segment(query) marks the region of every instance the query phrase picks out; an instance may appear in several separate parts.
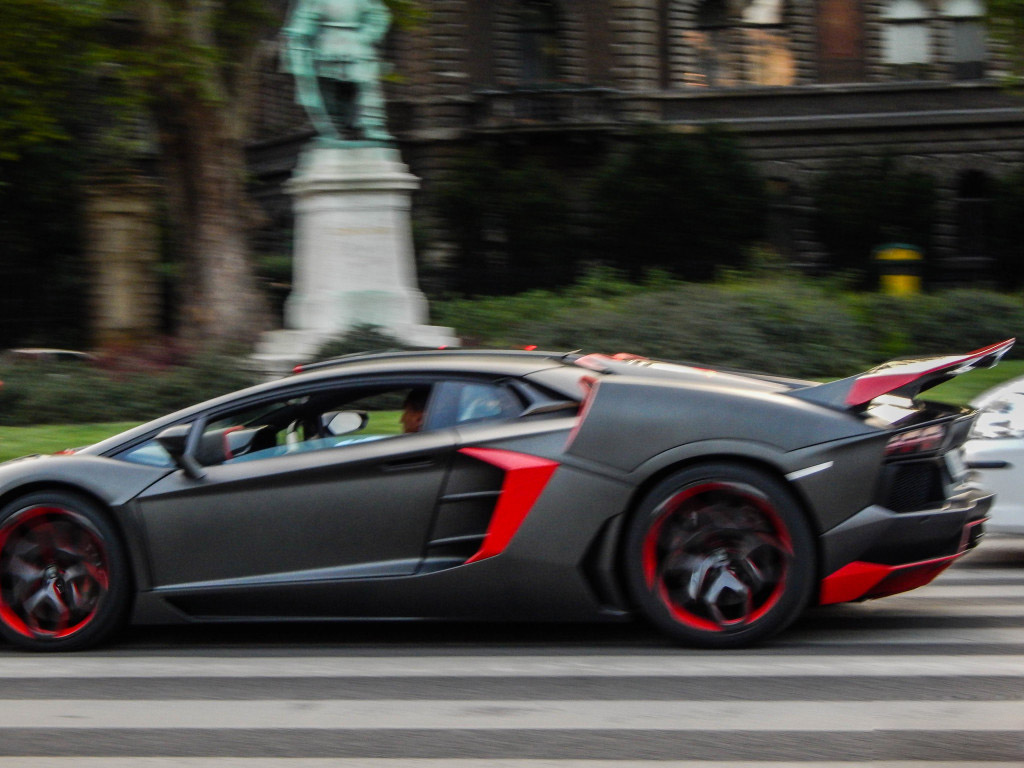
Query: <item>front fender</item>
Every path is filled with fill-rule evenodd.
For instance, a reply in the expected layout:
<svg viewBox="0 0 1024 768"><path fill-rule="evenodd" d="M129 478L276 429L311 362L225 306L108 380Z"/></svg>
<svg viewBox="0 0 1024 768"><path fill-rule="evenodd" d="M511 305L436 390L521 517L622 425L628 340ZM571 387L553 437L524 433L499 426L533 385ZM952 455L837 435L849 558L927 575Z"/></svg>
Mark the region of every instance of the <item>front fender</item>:
<svg viewBox="0 0 1024 768"><path fill-rule="evenodd" d="M122 506L159 479L176 470L135 464L93 455L58 455L54 456L29 456L0 464L0 504L31 488L50 485L78 488L97 498L110 507Z"/></svg>

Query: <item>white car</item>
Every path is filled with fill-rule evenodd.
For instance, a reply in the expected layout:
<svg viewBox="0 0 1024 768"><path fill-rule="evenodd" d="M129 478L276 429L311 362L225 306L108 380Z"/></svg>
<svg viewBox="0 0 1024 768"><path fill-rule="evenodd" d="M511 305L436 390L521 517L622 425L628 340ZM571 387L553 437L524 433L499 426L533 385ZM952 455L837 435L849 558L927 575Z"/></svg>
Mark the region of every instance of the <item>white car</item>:
<svg viewBox="0 0 1024 768"><path fill-rule="evenodd" d="M964 446L964 457L968 467L975 471L979 484L997 495L989 513L990 517L985 530L996 533L1024 534L1024 377L1018 377L990 389L971 402L971 406L978 409L980 413Z"/></svg>

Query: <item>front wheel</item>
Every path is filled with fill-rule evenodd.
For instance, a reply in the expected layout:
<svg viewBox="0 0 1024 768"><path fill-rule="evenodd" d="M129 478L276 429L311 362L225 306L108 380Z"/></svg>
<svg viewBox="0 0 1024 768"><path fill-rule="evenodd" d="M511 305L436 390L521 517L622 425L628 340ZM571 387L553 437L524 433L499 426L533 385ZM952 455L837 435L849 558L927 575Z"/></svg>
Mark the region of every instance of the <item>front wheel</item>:
<svg viewBox="0 0 1024 768"><path fill-rule="evenodd" d="M104 513L94 504L76 495L55 491L34 493L6 505L0 512L0 633L13 643L32 650L75 650L93 645L104 639L121 624L127 608L129 592L128 563L118 535Z"/></svg>
<svg viewBox="0 0 1024 768"><path fill-rule="evenodd" d="M747 646L781 630L801 613L811 594L815 570L815 549L810 531L794 496L781 481L761 470L733 464L705 464L684 469L663 480L647 496L632 519L626 536L625 567L629 591L643 614L672 637L686 644L715 648Z"/></svg>

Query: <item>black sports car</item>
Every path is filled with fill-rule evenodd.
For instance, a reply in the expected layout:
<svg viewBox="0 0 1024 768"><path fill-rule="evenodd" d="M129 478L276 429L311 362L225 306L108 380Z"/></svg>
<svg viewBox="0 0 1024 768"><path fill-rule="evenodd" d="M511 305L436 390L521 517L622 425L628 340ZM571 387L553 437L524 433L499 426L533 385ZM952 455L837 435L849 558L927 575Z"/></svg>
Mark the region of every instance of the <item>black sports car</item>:
<svg viewBox="0 0 1024 768"><path fill-rule="evenodd" d="M920 391L974 367L992 365L1013 345L1011 340L961 356L894 362L852 378L825 384L717 371L629 356L452 350L374 354L309 366L304 372L187 408L68 455L28 457L0 464L0 632L16 644L38 650L78 649L100 642L127 620L140 623L390 617L462 619L586 621L644 616L680 642L711 647L736 647L757 641L785 627L807 606L883 596L926 584L979 539L990 496L970 484L959 457L975 412L914 399Z"/></svg>

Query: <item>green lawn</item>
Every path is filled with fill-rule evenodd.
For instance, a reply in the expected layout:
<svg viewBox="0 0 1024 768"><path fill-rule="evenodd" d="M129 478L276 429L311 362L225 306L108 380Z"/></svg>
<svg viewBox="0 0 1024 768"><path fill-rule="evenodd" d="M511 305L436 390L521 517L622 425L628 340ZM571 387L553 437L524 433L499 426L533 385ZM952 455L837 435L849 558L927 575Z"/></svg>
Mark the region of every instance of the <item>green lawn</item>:
<svg viewBox="0 0 1024 768"><path fill-rule="evenodd" d="M136 425L134 422L74 425L46 425L27 427L0 427L0 462L30 454L41 453L45 454L95 443Z"/></svg>
<svg viewBox="0 0 1024 768"><path fill-rule="evenodd" d="M994 368L977 370L961 375L946 383L926 392L925 396L930 399L960 404L965 404L979 394L1001 382L1024 375L1024 361L1018 360L1012 360L1001 363Z"/></svg>
<svg viewBox="0 0 1024 768"><path fill-rule="evenodd" d="M0 427L0 461L35 453L52 453L65 449L92 444L134 426L132 422L61 426L51 425L28 427ZM1002 381L1024 375L1024 361L1012 360L1001 364L993 369L978 370L965 374L927 392L927 398L961 404L967 403L978 394ZM396 411L390 415L390 431L398 433L401 429L398 419L400 412Z"/></svg>

